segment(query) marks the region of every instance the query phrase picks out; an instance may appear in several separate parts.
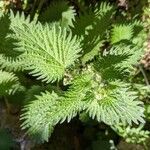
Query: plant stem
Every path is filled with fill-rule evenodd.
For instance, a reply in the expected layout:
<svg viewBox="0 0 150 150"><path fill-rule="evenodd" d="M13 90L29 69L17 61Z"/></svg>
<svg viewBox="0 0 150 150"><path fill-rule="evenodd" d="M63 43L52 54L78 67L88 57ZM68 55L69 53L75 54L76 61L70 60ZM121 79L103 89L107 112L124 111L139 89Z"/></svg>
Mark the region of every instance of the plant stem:
<svg viewBox="0 0 150 150"><path fill-rule="evenodd" d="M39 14L39 12L40 12L42 7L44 3L44 0L40 0L39 6L38 7L36 13Z"/></svg>
<svg viewBox="0 0 150 150"><path fill-rule="evenodd" d="M6 104L7 111L9 114L10 110L10 105L6 97L4 97L5 104Z"/></svg>
<svg viewBox="0 0 150 150"><path fill-rule="evenodd" d="M32 7L31 12L30 15L31 13L31 18L34 18L34 13L37 1L38 0L34 0L33 6Z"/></svg>
<svg viewBox="0 0 150 150"><path fill-rule="evenodd" d="M142 66L140 65L142 64L139 64L139 68L144 78L146 85L149 86L150 85L148 79Z"/></svg>

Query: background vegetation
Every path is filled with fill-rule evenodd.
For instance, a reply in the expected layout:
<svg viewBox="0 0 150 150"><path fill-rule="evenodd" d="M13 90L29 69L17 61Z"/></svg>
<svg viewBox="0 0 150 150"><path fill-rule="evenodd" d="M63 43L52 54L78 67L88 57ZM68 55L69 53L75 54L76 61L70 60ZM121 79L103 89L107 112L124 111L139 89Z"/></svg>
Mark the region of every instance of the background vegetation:
<svg viewBox="0 0 150 150"><path fill-rule="evenodd" d="M150 0L104 0L68 0L64 1L58 0L4 0L0 2L0 72L0 150L7 150L11 149L18 150L99 150L150 150L150 80L150 47L149 43L150 21ZM42 46L45 49L52 48L46 43L47 39L52 42L53 49L60 49L54 53L58 53L59 60L62 64L59 66L55 60L47 58L48 53L39 51ZM99 95L104 95L108 99L107 103L98 103L97 100L102 99ZM77 103L74 99L83 99L85 100ZM46 111L51 107L49 115ZM93 92L95 99L91 100ZM61 54L62 50L67 55ZM110 103L115 101L117 98L117 103ZM51 33L49 38L47 33ZM62 55L67 59L61 58ZM77 106L79 110L76 112ZM60 102L55 101L60 99Z"/></svg>

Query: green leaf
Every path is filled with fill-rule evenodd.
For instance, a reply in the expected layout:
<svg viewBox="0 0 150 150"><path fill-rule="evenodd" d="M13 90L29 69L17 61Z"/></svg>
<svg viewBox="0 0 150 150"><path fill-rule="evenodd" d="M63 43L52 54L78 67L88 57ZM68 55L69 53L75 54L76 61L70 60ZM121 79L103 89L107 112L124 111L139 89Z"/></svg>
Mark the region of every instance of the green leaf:
<svg viewBox="0 0 150 150"><path fill-rule="evenodd" d="M17 77L12 73L11 73L4 71L0 70L0 96L1 96L9 94L13 94L18 90L21 88L23 88L20 84Z"/></svg>
<svg viewBox="0 0 150 150"><path fill-rule="evenodd" d="M102 121L107 124L112 125L117 124L120 122L122 122L124 124L130 124L133 122L137 124L138 124L138 121L143 123L144 121L143 116L144 118L144 112L143 103L137 99L136 93L131 91L130 90L127 86L123 85L124 83L119 82L113 83L111 83L105 87L100 87L97 89L93 89L93 99L91 99L87 105L87 111L89 114L94 120L95 117L98 121Z"/></svg>
<svg viewBox="0 0 150 150"><path fill-rule="evenodd" d="M89 13L85 13L79 16L74 23L74 28L72 28L74 34L76 34L80 37L82 37L82 47L84 51L84 53L82 59L82 63L84 64L89 61L93 59L99 53L100 49L100 47L102 47L105 40L106 40L105 36L106 37L107 30L109 29L109 25L112 23L111 18L114 12L114 8L108 4L106 3L101 3L100 5L96 5L93 11L91 8L89 11Z"/></svg>
<svg viewBox="0 0 150 150"><path fill-rule="evenodd" d="M58 122L62 123L66 120L69 122L72 118L76 116L78 112L80 112L84 107L85 103L84 99L86 99L86 93L87 93L89 89L90 79L91 79L89 75L85 75L75 78L71 86L67 92L65 92L62 96L58 96L57 94L53 92L51 93L47 92L42 94L41 96L37 96L37 100L34 101L25 107L21 116L21 119L24 120L22 127L24 129L28 129L28 133L32 135L38 134L39 136L41 133L41 139L47 141L52 131L52 129Z"/></svg>
<svg viewBox="0 0 150 150"><path fill-rule="evenodd" d="M137 128L128 126L126 126L119 124L120 125L115 125L111 127L120 135L120 136L124 138L127 143L142 144L144 144L146 141L150 136L150 132L147 130L141 129L143 128L142 125L138 126Z"/></svg>
<svg viewBox="0 0 150 150"><path fill-rule="evenodd" d="M72 21L76 18L75 17L76 14L74 9L73 6L69 6L67 1L63 0L58 0L57 2L53 1L47 9L40 15L39 20L42 22L46 22L50 23L55 22L60 22L61 25L65 27L69 26L73 26L73 25Z"/></svg>
<svg viewBox="0 0 150 150"><path fill-rule="evenodd" d="M81 51L80 44L80 43L76 36L73 37L71 32L67 32L67 30L60 27L54 24L55 25L50 26L47 24L42 26L39 22L34 28L26 28L26 33L22 30L18 29L18 40L20 41L18 44L18 48L23 50L21 51L25 52L19 57L24 64L25 69L30 70L30 74L31 74L38 77L37 79L41 79L43 81L49 82L53 82L62 78L64 74L66 69L73 65L79 56L79 54L77 54Z"/></svg>
<svg viewBox="0 0 150 150"><path fill-rule="evenodd" d="M130 25L120 24L118 25L114 25L112 30L111 33L111 42L112 44L117 43L123 40L130 40L132 38L133 34L133 26L129 24Z"/></svg>

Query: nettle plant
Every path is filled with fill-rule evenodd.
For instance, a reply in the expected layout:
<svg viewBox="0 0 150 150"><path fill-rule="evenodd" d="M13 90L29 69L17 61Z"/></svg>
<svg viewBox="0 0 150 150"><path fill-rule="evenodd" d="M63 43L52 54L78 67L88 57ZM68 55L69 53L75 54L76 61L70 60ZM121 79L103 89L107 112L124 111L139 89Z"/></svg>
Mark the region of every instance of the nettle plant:
<svg viewBox="0 0 150 150"><path fill-rule="evenodd" d="M133 88L134 83L131 77L134 75L138 62L144 53L144 43L146 38L142 23L134 18L125 18L120 21L120 19L115 18L116 8L108 3L97 4L84 9L77 14L74 8L64 1L58 1L57 3L53 2L45 12L31 20L29 16L25 17L24 13L18 13L14 14L11 10L8 14L1 14L0 25L0 95L6 97L21 92L25 93L28 104L24 106L21 117L22 123L21 127L26 130L29 135L38 136L43 141L47 141L56 125L65 121L70 122L71 119L84 112L91 118L109 125L115 125L119 123L131 125L133 123L144 123L144 104L139 98L136 88Z"/></svg>

